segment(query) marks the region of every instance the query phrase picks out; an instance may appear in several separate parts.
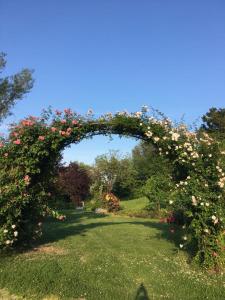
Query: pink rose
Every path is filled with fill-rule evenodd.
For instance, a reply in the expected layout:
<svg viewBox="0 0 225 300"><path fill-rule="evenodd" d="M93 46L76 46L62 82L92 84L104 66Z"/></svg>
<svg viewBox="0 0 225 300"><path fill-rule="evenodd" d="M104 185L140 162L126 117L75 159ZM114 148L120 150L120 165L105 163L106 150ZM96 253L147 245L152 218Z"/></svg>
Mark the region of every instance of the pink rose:
<svg viewBox="0 0 225 300"><path fill-rule="evenodd" d="M71 115L72 113L71 109L64 109L64 113L68 115Z"/></svg>
<svg viewBox="0 0 225 300"><path fill-rule="evenodd" d="M51 127L51 131L54 132L56 132L57 128L53 127Z"/></svg>
<svg viewBox="0 0 225 300"><path fill-rule="evenodd" d="M18 145L22 144L21 143L20 139L16 139L18 140L13 141L14 144Z"/></svg>
<svg viewBox="0 0 225 300"><path fill-rule="evenodd" d="M77 120L73 120L72 123L73 125L77 125L78 123L78 121Z"/></svg>
<svg viewBox="0 0 225 300"><path fill-rule="evenodd" d="M40 141L44 141L45 139L45 137L43 136L39 136L39 138L38 138Z"/></svg>
<svg viewBox="0 0 225 300"><path fill-rule="evenodd" d="M65 131L61 131L60 129L59 133L61 136L65 136L66 134L66 132Z"/></svg>
<svg viewBox="0 0 225 300"><path fill-rule="evenodd" d="M24 180L26 185L28 185L30 183L30 179L29 175L25 175Z"/></svg>

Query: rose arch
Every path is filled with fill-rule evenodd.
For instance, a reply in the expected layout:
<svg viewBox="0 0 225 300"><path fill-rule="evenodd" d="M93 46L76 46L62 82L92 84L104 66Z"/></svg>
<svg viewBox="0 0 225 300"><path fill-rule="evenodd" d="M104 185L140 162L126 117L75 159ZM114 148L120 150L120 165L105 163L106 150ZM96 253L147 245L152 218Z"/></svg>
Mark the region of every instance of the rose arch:
<svg viewBox="0 0 225 300"><path fill-rule="evenodd" d="M62 112L45 111L40 118L29 117L11 126L9 138L0 140L0 248L12 248L27 244L41 235L41 222L44 216L54 213L48 206L50 194L49 187L53 178L53 171L63 149L70 144L79 142L84 139L97 135L105 135L116 134L141 139L153 144L157 147L159 155L164 155L172 162L173 166L172 178L174 183L173 200L170 200L171 211L182 212L184 225L182 227L184 232L181 247L194 247L196 259L206 266L220 264L223 250L224 216L224 189L225 177L220 163L221 154L217 143L206 134L199 135L190 131L182 124L174 126L172 122L163 115L153 116L148 114L145 107L141 112L133 113L121 112L114 115L110 113L97 118L90 115L82 116L67 109Z"/></svg>

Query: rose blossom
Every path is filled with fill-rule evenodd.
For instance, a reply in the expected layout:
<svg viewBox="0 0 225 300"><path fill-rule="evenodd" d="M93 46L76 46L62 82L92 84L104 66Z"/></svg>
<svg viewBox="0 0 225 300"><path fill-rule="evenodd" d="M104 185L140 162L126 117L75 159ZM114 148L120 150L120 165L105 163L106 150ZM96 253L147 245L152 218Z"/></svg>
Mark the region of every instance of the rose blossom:
<svg viewBox="0 0 225 300"><path fill-rule="evenodd" d="M30 183L30 179L29 175L25 175L24 180L26 185L28 185Z"/></svg>
<svg viewBox="0 0 225 300"><path fill-rule="evenodd" d="M78 121L77 120L73 120L72 123L73 125L77 125L78 123Z"/></svg>
<svg viewBox="0 0 225 300"><path fill-rule="evenodd" d="M20 139L16 139L18 140L13 141L14 144L18 145L22 144L21 143Z"/></svg>

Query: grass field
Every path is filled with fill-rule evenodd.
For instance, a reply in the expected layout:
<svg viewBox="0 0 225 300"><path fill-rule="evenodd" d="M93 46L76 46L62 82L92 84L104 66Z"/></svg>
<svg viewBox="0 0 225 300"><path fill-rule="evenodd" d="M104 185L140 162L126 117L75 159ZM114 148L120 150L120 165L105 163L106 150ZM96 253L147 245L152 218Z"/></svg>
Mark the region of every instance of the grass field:
<svg viewBox="0 0 225 300"><path fill-rule="evenodd" d="M126 214L133 213L143 212L146 208L149 203L149 201L146 197L142 197L140 198L129 200L124 200L120 202L121 207L122 209L122 213Z"/></svg>
<svg viewBox="0 0 225 300"><path fill-rule="evenodd" d="M179 232L173 234L169 232L167 224L160 224L157 220L153 220L115 215L103 216L92 213L67 211L67 221L63 222L48 220L44 225L44 233L39 245L34 250L21 253L15 253L9 256L0 255L0 299L50 299L54 300L59 299L114 300L175 299L173 300L192 299L225 299L225 275L206 274L192 268L186 262L187 258L184 252L177 250L176 241Z"/></svg>

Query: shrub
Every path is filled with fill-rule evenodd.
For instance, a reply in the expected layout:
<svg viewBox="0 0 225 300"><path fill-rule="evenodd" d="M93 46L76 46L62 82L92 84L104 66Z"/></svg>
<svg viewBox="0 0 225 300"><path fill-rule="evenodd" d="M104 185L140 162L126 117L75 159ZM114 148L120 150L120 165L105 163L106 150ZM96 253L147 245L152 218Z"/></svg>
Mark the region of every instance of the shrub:
<svg viewBox="0 0 225 300"><path fill-rule="evenodd" d="M104 193L102 196L104 207L110 212L115 212L119 210L120 208L120 202L118 198L112 193Z"/></svg>
<svg viewBox="0 0 225 300"><path fill-rule="evenodd" d="M161 175L154 175L146 181L146 182L142 189L142 191L143 195L147 197L149 201L149 204L148 209L153 212L157 215L159 215L161 208L165 209L168 205L171 194L172 188L173 186L171 178L169 176Z"/></svg>

